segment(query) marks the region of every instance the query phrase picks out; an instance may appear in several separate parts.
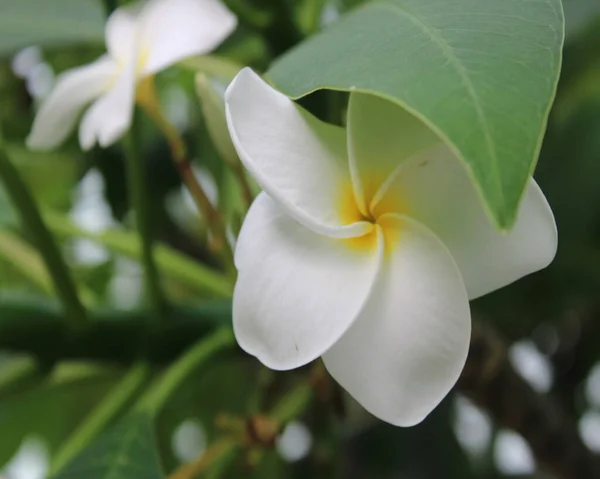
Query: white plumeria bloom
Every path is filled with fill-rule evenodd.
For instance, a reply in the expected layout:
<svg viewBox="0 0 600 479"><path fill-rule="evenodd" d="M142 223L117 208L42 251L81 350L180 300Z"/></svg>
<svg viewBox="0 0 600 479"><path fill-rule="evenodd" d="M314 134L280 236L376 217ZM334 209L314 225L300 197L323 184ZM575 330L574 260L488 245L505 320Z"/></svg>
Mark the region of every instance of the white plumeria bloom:
<svg viewBox="0 0 600 479"><path fill-rule="evenodd" d="M120 8L114 11L108 19L105 34L108 53L90 64L67 71L60 76L54 89L39 109L27 142L28 146L33 149L47 150L55 147L65 140L74 127L81 112L88 103L95 101L82 118L79 130L79 141L83 149L88 150L97 142L104 147L114 143L129 128L132 118L137 83L144 78L152 75L190 56L206 53L218 46L234 29L237 23L236 17L218 0L149 0L149 1Z"/></svg>
<svg viewBox="0 0 600 479"><path fill-rule="evenodd" d="M228 125L239 156L264 190L250 208L237 244L235 260L239 273L233 300L234 331L241 347L272 369L283 370L299 367L321 356L330 374L369 412L390 423L406 427L420 422L435 408L457 381L466 359L470 340L470 300L490 292L548 265L557 249L557 234L553 215L538 185L530 179L516 224L510 233L502 234L494 228L462 163L426 127L395 104L367 94L351 93L347 130L321 122L264 82L248 68L235 77L226 94Z"/></svg>

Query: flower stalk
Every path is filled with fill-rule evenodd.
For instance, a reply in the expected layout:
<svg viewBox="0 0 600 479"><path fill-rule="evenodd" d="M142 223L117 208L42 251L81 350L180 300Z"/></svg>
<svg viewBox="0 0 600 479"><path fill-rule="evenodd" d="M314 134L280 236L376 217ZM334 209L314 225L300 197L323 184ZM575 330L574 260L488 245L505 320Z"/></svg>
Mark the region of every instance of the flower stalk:
<svg viewBox="0 0 600 479"><path fill-rule="evenodd" d="M153 77L148 77L139 85L136 99L137 103L163 133L170 147L172 158L185 185L190 193L199 212L204 217L212 236L209 246L213 252L220 255L224 260L226 266L231 265L232 253L226 238L225 227L221 213L213 206L204 190L195 176L192 169L186 146L178 131L164 116L160 108Z"/></svg>
<svg viewBox="0 0 600 479"><path fill-rule="evenodd" d="M211 446L201 455L193 461L185 464L180 467L167 478L170 479L194 479L204 472L209 468L218 463L230 454L234 453L238 447L237 442L229 438L222 438Z"/></svg>
<svg viewBox="0 0 600 479"><path fill-rule="evenodd" d="M135 218L141 244L141 252L144 276L146 299L152 304L155 320L161 321L165 314L166 304L160 283L159 275L154 258L153 241L152 214L148 191L147 173L139 147L139 134L136 122L134 120L131 130L126 136L124 140L129 188L131 203L135 212Z"/></svg>
<svg viewBox="0 0 600 479"><path fill-rule="evenodd" d="M229 328L223 328L218 330L211 335L204 338L199 341L180 357L149 390L140 400L136 406L137 410L150 412L152 414L156 414L162 407L180 385L182 381L195 371L199 366L209 360L224 349L233 346L235 343L233 333Z"/></svg>

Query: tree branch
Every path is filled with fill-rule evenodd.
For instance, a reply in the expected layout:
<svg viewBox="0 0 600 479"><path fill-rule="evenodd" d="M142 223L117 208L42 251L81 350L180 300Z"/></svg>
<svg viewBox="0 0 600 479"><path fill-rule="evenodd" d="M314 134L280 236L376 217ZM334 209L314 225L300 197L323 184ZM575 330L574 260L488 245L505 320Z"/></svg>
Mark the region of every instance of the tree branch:
<svg viewBox="0 0 600 479"><path fill-rule="evenodd" d="M0 351L31 354L46 363L68 359L78 359L125 364L130 364L139 359L139 351L143 350L145 359L156 364L165 364L176 358L198 340L218 326L229 325L231 321L231 305L227 302L207 302L197 307L174 307L169 310L165 321L148 333L148 317L153 312L149 310L143 310L127 312L107 310L90 313L90 320L86 329L74 334L65 323L64 314L57 303L26 297L20 300L0 297Z"/></svg>
<svg viewBox="0 0 600 479"><path fill-rule="evenodd" d="M600 459L592 454L584 445L579 437L572 419L551 397L538 394L517 374L507 360L505 343L490 328L479 323L474 323L469 357L458 384L459 390L488 412L498 425L514 430L523 436L530 446L540 468L560 479L579 479L600 477Z"/></svg>

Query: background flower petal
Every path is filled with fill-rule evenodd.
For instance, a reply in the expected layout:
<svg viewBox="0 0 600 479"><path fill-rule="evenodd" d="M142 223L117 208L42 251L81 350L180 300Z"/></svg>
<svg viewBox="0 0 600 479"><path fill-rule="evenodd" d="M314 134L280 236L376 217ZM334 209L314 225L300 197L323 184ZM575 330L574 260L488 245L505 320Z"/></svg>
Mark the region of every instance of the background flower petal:
<svg viewBox="0 0 600 479"><path fill-rule="evenodd" d="M333 377L366 409L379 418L394 425L409 426L419 423L438 405L457 381L466 360L470 338L470 314L467 294L459 271L445 246L431 231L411 219L389 215L384 220L386 250L383 265L370 298L360 316L346 333L323 357L326 367ZM387 250L391 242L396 243L392 236L397 236L397 243Z"/></svg>
<svg viewBox="0 0 600 479"><path fill-rule="evenodd" d="M371 225L365 222L350 224L341 217L342 203L349 200L353 204L350 176L347 160L344 130L320 121L302 109L287 97L272 88L249 68L241 71L228 88L226 95L228 126L240 158L262 188L291 215L306 226L320 233L340 237L360 236L370 229Z"/></svg>
<svg viewBox="0 0 600 479"><path fill-rule="evenodd" d="M113 60L106 56L102 56L93 63L67 71L60 76L55 87L47 98L42 104L36 115L31 132L27 139L27 144L30 149L46 150L54 148L64 141L73 129L82 110L88 103L99 96L108 89L115 74L116 66Z"/></svg>
<svg viewBox="0 0 600 479"><path fill-rule="evenodd" d="M233 32L237 24L237 18L223 3L217 0L150 0L145 6L139 17L139 43L142 54L145 58L143 65L143 74L150 74L155 73L179 61L191 56L206 53L214 49L229 35Z"/></svg>
<svg viewBox="0 0 600 479"><path fill-rule="evenodd" d="M382 246L377 233L373 232L371 248L354 249L344 240L318 235L290 217L265 193L261 193L254 203L244 223L236 251L236 264L239 274L234 293L233 308L234 331L241 347L272 369L283 370L301 366L319 357L347 330L359 313L368 297L379 267Z"/></svg>
<svg viewBox="0 0 600 479"><path fill-rule="evenodd" d="M106 46L109 53L121 66L130 61L136 61L132 56L135 50L135 45L136 41L138 18L143 6L144 2L137 2L117 8L108 18L105 29Z"/></svg>
<svg viewBox="0 0 600 479"><path fill-rule="evenodd" d="M501 232L494 225L484 209L483 203L465 169L447 147L440 146L423 154L401 169L395 180L390 185L380 204L376 209L389 209L396 203L408 214L425 224L444 242L451 252L461 271L471 299L481 296L511 283L526 275L544 268L553 260L557 249L557 230L552 212L543 194L533 179L529 182L514 228L508 232Z"/></svg>
<svg viewBox="0 0 600 479"><path fill-rule="evenodd" d="M135 99L135 66L134 62L128 62L121 71L112 88L95 102L84 115L81 122L79 132L79 138L81 146L84 150L90 149L97 141L100 146L105 147L110 145L120 138L129 127L132 119Z"/></svg>

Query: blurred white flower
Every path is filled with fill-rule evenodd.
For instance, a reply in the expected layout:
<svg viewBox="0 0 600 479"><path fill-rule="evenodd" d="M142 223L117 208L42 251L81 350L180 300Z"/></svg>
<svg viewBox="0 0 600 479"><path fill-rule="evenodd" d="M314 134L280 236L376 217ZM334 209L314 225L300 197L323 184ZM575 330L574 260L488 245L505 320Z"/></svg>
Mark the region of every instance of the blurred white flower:
<svg viewBox="0 0 600 479"><path fill-rule="evenodd" d="M93 63L67 71L58 78L55 88L40 108L27 141L29 148L42 150L54 148L66 138L75 125L80 113L87 104L95 101L82 118L79 130L79 141L83 149L89 149L97 142L104 147L114 143L128 128L131 122L136 95L136 87L140 81L190 56L206 53L213 49L231 33L237 24L237 18L218 0L150 0L145 3L130 5L115 10L108 20L105 33L108 52Z"/></svg>
<svg viewBox="0 0 600 479"><path fill-rule="evenodd" d="M18 51L12 58L11 67L14 74L19 78L26 79L34 67L43 62L41 49L37 46L29 46Z"/></svg>
<svg viewBox="0 0 600 479"><path fill-rule="evenodd" d="M28 73L26 80L26 86L27 90L32 97L37 100L46 98L50 93L55 84L55 76L54 71L50 64L45 62L41 62L34 66Z"/></svg>

